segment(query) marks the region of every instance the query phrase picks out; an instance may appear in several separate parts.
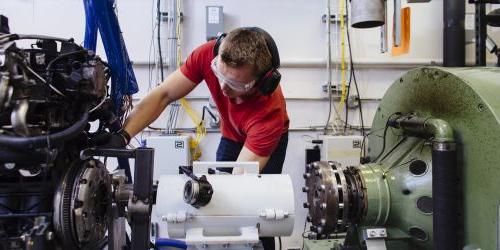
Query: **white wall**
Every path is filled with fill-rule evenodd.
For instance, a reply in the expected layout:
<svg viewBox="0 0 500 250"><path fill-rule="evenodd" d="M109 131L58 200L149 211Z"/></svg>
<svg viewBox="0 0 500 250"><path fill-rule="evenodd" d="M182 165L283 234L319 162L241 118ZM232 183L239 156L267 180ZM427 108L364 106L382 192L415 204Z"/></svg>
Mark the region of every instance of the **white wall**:
<svg viewBox="0 0 500 250"><path fill-rule="evenodd" d="M279 48L282 62L286 64L324 61L326 53L326 38L325 25L321 21L321 16L326 13L326 1L294 0L256 0L252 1L234 0L185 0L183 8L184 15L182 44L184 56L205 41L205 5L223 5L226 31L239 26L259 26L267 30L275 39ZM412 7L411 22L412 35L410 54L395 58L379 52L380 35L379 29L361 30L351 30L354 62L371 62L368 66L359 65L358 80L362 98L380 98L393 81L410 68L423 63L442 62L442 0L434 0L426 4L404 4ZM83 0L0 0L0 13L7 15L10 19L11 32L20 33L33 33L66 37L74 37L77 42L83 41L84 25ZM287 104L292 129L324 126L328 110L328 102L320 99L327 96L320 90L327 78L324 68L307 66L282 68L282 87L288 100ZM149 61L152 24L155 13L155 0L117 0L119 20L131 59L141 65L134 67L141 91L134 97L139 98L146 94L150 80L147 66L142 65ZM302 173L305 160L304 151L308 140L317 136L320 132L307 131L291 131L284 172L291 175L295 186L295 193L297 218L293 236L283 239L284 249L294 247L299 248L302 244L301 234L303 229L306 211L302 207L302 202L306 199L300 189L303 184ZM220 135L216 133L209 133L202 143L203 153L202 160L214 160L215 152ZM364 104L365 124L370 125L378 101L369 101ZM189 96L194 97L205 97L209 95L205 86L201 85ZM182 111L179 122L179 127L194 127ZM356 126L360 124L356 110L351 110L349 122ZM197 100L192 102L197 109L206 104L205 100ZM165 116L153 124L158 127L165 127ZM336 9L339 2L332 0L332 6ZM468 46L468 54L473 55L472 47ZM105 57L101 45L98 53ZM392 14L392 8L390 3L388 12ZM332 40L338 39L335 33ZM338 79L337 72L333 79ZM469 13L474 9L468 8Z"/></svg>

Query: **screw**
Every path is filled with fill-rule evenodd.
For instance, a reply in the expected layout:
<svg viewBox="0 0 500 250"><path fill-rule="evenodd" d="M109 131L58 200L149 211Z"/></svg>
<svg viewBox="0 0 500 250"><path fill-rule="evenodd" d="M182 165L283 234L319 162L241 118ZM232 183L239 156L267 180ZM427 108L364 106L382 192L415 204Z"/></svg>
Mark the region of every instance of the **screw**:
<svg viewBox="0 0 500 250"><path fill-rule="evenodd" d="M370 236L375 237L376 236L376 232L372 230L371 232L370 230Z"/></svg>

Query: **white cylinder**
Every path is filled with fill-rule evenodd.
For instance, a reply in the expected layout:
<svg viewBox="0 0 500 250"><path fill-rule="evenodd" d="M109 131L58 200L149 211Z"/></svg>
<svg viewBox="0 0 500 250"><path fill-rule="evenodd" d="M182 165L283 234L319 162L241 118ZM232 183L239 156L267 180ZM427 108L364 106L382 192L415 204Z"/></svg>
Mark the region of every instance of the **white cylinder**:
<svg viewBox="0 0 500 250"><path fill-rule="evenodd" d="M384 0L351 0L351 17L352 27L357 28L370 28L379 26L384 25L385 21L385 7Z"/></svg>
<svg viewBox="0 0 500 250"><path fill-rule="evenodd" d="M205 206L197 209L185 203L183 199L183 191L185 183L190 179L182 175L165 175L160 177L159 185L157 194L156 215L162 218L161 226L167 224L168 236L172 238L186 238L186 233L193 229L202 229L204 236L237 236L241 234L243 228L257 227L259 236L290 236L293 230L295 213L294 208L294 199L292 183L289 175L266 175L244 174L242 175L207 175L207 179L213 188L213 194L209 203Z"/></svg>

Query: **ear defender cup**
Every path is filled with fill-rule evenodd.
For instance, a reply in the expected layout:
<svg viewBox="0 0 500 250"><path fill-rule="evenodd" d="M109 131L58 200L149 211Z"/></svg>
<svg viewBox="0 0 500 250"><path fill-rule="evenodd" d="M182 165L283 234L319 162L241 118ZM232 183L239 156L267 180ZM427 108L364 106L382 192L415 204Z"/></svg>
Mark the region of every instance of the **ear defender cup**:
<svg viewBox="0 0 500 250"><path fill-rule="evenodd" d="M214 43L213 53L214 59L218 54L219 48L222 42L222 41L227 35L226 33L222 33L217 36L215 44Z"/></svg>
<svg viewBox="0 0 500 250"><path fill-rule="evenodd" d="M269 95L273 93L278 86L280 82L281 78L281 74L280 73L277 69L274 68L270 70L260 78L258 82L259 86L259 91L264 95Z"/></svg>
<svg viewBox="0 0 500 250"><path fill-rule="evenodd" d="M266 42L267 47L271 55L271 68L257 80L257 86L262 95L269 95L273 93L278 86L281 79L281 75L278 69L280 66L280 59L278 49L276 44L271 35L264 30L258 27L246 27L246 29L253 31L258 32L264 35ZM214 58L218 55L220 44L221 46L222 40L228 35L225 33L223 33L218 36L214 45L213 52Z"/></svg>

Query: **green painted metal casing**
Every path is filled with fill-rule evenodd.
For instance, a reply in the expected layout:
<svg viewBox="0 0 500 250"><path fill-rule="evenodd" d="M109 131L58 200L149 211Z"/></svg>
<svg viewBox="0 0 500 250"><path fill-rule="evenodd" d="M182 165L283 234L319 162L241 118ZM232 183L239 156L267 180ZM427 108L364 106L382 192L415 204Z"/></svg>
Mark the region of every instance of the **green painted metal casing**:
<svg viewBox="0 0 500 250"><path fill-rule="evenodd" d="M379 155L383 144L383 132L388 118L395 112L412 113L417 116L437 118L448 122L454 133L459 155L458 164L459 183L456 191L461 194L461 206L463 226L460 235L463 247L475 247L483 249L497 249L499 228L500 176L500 68L449 68L425 67L408 72L395 82L387 91L376 113L372 126L372 132L369 138L369 155L373 160ZM422 139L411 137L403 139L401 130L391 128L387 130L385 151L377 162L361 166L361 172L366 181L368 196L368 210L364 222L365 226L384 226L388 228L390 239L396 239L390 234L391 230L397 230L404 235L399 240L407 240L409 249L432 249L432 214L427 211L417 208L417 200L422 196L432 197L432 189L431 146ZM424 173L417 174L410 172L409 167L414 160L425 162L428 167ZM387 219L380 220L380 213L387 214Z"/></svg>

